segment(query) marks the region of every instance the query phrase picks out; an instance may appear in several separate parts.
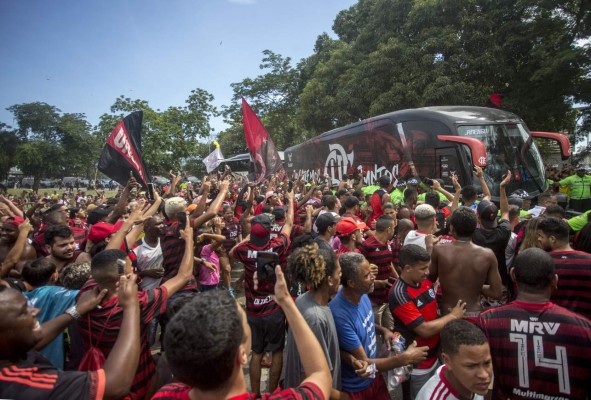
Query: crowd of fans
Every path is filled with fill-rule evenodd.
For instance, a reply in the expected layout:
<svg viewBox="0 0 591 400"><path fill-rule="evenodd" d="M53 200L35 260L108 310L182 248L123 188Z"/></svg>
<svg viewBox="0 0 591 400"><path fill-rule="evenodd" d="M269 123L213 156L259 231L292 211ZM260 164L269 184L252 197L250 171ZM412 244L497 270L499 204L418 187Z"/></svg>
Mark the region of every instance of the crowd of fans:
<svg viewBox="0 0 591 400"><path fill-rule="evenodd" d="M440 180L378 178L376 186L366 186L358 175L334 184L273 177L258 185L230 173L206 175L198 187L172 173L170 185L148 191L131 178L112 198L100 191L24 192L19 196L0 195L0 398L29 399L73 398L186 399L389 399L395 394L405 399L556 398L585 399L591 394L591 208L590 177L582 167L574 167L565 177L549 169L550 189L534 198L521 189L509 194L505 190L513 178L510 170L503 176L498 204L492 201L481 169L474 171L479 186L461 186L454 175L449 192ZM269 368L268 385L261 384L262 368ZM577 214L567 220L566 205ZM243 271L239 278L232 279L232 272Z"/></svg>

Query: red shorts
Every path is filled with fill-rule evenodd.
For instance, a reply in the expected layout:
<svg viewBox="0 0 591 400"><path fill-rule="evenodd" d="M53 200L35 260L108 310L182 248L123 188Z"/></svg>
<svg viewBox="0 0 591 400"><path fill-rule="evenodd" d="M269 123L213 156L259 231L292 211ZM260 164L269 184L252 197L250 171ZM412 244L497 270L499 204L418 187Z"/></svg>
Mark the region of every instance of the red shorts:
<svg viewBox="0 0 591 400"><path fill-rule="evenodd" d="M382 375L379 371L376 377L370 386L360 392L352 393L347 392L351 400L390 400L390 397L385 380L383 379Z"/></svg>

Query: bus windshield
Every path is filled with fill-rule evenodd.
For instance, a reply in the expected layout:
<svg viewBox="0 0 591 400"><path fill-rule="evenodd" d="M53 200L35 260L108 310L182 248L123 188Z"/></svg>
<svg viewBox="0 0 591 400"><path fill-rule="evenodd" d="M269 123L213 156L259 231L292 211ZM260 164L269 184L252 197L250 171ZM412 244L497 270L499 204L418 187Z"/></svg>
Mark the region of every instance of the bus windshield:
<svg viewBox="0 0 591 400"><path fill-rule="evenodd" d="M535 144L524 127L517 123L500 124L473 126L458 126L458 135L472 137L483 142L487 152L487 165L484 171L485 179L494 199L499 199L499 184L508 169L514 174L513 182L506 188L507 196L519 187L524 189L531 195L536 195L545 190L544 168L540 154Z"/></svg>

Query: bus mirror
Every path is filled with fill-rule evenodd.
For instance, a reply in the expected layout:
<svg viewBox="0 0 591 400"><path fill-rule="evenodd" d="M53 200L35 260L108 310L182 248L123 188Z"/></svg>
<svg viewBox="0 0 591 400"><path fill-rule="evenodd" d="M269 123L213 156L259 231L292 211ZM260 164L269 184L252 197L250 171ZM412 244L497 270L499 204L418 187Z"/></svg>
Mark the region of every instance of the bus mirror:
<svg viewBox="0 0 591 400"><path fill-rule="evenodd" d="M487 155L486 150L484 144L480 141L474 138L460 136L444 135L438 135L437 139L444 142L450 142L464 144L469 147L471 152L474 165L482 168L486 167L487 163Z"/></svg>
<svg viewBox="0 0 591 400"><path fill-rule="evenodd" d="M565 160L569 158L571 154L570 151L570 143L568 137L565 135L560 133L548 132L532 131L530 133L532 137L537 138L556 141L560 145L561 155L562 160Z"/></svg>

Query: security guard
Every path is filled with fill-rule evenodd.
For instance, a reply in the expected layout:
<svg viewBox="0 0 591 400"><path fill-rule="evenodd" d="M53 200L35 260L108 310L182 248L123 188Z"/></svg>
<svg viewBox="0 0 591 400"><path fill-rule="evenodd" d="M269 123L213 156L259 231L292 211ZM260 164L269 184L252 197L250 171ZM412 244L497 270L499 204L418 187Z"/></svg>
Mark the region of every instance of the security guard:
<svg viewBox="0 0 591 400"><path fill-rule="evenodd" d="M585 167L582 165L577 165L576 174L570 176L558 182L561 187L569 187L570 191L569 208L575 211L584 212L591 209L591 176L587 175L585 171Z"/></svg>

